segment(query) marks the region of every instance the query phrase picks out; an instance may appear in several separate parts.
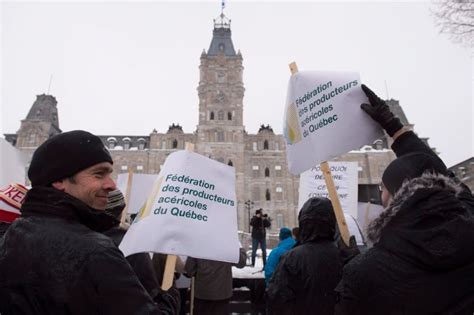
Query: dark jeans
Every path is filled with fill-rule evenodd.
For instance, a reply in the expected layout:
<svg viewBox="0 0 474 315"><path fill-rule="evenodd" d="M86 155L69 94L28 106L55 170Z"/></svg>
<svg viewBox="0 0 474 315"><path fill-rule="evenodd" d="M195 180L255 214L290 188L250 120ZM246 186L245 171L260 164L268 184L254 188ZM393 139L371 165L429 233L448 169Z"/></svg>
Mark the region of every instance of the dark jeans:
<svg viewBox="0 0 474 315"><path fill-rule="evenodd" d="M262 239L252 238L252 265L256 265L255 264L256 253L257 249L259 243L262 251L262 257L264 267L266 264L266 239L264 238Z"/></svg>
<svg viewBox="0 0 474 315"><path fill-rule="evenodd" d="M219 300L206 300L195 298L194 300L194 304L193 315L226 315L230 314L230 310L229 301L231 299Z"/></svg>

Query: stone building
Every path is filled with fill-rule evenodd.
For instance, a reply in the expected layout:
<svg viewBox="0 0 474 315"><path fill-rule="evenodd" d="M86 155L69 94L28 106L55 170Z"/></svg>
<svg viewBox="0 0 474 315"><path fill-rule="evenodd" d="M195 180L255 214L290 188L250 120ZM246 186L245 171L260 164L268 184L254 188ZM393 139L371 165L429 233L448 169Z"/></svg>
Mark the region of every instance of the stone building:
<svg viewBox="0 0 474 315"><path fill-rule="evenodd" d="M459 179L470 188L471 191L474 191L474 157L471 157L449 168L452 172L454 172Z"/></svg>
<svg viewBox="0 0 474 315"><path fill-rule="evenodd" d="M192 133L185 133L179 124L171 124L166 132L162 133L154 129L150 134L141 136L119 135L99 135L113 156L116 175L130 170L136 173L158 173L168 155L174 151L184 149L186 142L194 143L196 152L232 166L236 172L236 184L239 231L249 231L249 219L257 208L262 208L273 219L272 232L276 233L281 226L297 227L297 212L299 177L291 175L288 171L285 148L286 144L282 135L276 134L270 126L262 124L257 133L251 134L244 127L243 115L245 87L242 77L244 67L242 54L234 48L231 36L230 22L222 13L214 22L213 35L209 49L200 55L200 77L198 85L199 107L197 129ZM56 100L53 96L44 94L38 96L26 118L22 120L20 128L16 134L6 134L6 139L17 147L31 155L36 147L48 138L61 132L59 125ZM390 143L387 137L359 150L348 153L336 159L343 161L357 161L359 166L359 201L377 201L379 197L378 187L383 170L394 158L393 152L387 149ZM387 104L399 115L405 125L408 122L398 102L390 99Z"/></svg>

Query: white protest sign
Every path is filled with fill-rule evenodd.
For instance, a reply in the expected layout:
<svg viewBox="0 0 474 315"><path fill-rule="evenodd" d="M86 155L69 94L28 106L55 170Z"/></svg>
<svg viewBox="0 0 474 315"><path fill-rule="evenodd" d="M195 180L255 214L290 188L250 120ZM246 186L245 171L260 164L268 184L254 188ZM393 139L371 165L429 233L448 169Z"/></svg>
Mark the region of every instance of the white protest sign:
<svg viewBox="0 0 474 315"><path fill-rule="evenodd" d="M239 257L239 244L237 226L236 197L235 186L235 172L234 168L192 152L184 150L175 152L169 155L163 166L154 185L152 193L153 198L148 199L151 207L145 207L140 211L124 237L119 247L126 256L136 253L145 252L155 252L236 263Z"/></svg>
<svg viewBox="0 0 474 315"><path fill-rule="evenodd" d="M131 180L130 192L128 192L127 208L127 212L131 214L135 214L139 212L139 211L146 201L148 196L151 192L155 181L159 174L144 174L132 173ZM127 186L129 177L129 173L120 173L117 178L117 186L120 191L125 195L127 195Z"/></svg>
<svg viewBox="0 0 474 315"><path fill-rule="evenodd" d="M331 173L335 186L343 211L351 215L357 219L358 215L357 199L358 199L358 162L329 162ZM307 200L313 197L322 197L329 198L325 180L319 165L300 174L299 197L298 209L300 209Z"/></svg>
<svg viewBox="0 0 474 315"><path fill-rule="evenodd" d="M298 174L316 165L353 149L357 149L364 145L372 143L383 135L382 130L367 114L360 109L360 105L369 101L360 87L361 86L359 74L355 72L328 72L304 71L293 74L289 81L284 119L284 135L287 142L286 148L289 170L294 174Z"/></svg>
<svg viewBox="0 0 474 315"><path fill-rule="evenodd" d="M4 187L10 184L14 183L25 184L26 178L26 169L27 159L26 155L14 147L4 139L0 137L0 187Z"/></svg>

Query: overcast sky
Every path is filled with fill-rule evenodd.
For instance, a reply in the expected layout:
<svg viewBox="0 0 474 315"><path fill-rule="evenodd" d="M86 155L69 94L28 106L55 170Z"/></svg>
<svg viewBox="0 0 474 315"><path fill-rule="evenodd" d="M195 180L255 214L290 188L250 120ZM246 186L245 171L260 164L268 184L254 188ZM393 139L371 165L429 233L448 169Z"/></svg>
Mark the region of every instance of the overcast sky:
<svg viewBox="0 0 474 315"><path fill-rule="evenodd" d="M148 135L154 128L164 133L173 122L181 124L185 132L195 132L198 119L198 97L199 65L201 52L208 49L212 38L213 19L220 14L220 1L163 2L159 1L131 2L79 2L1 1L1 111L0 132L16 133L38 94L47 93L51 74L53 78L49 93L57 98L61 130L85 129L97 134ZM416 132L429 140L449 166L473 156L473 66L469 50L451 42L446 36L438 33L431 15L429 2L352 1L340 2L280 2L227 1L224 13L230 18L234 47L242 52L244 69L244 124L248 133L256 133L260 124L270 124L277 133L281 134L289 71L288 62L297 61L300 70L335 70L360 72L362 81L384 98L398 99Z"/></svg>

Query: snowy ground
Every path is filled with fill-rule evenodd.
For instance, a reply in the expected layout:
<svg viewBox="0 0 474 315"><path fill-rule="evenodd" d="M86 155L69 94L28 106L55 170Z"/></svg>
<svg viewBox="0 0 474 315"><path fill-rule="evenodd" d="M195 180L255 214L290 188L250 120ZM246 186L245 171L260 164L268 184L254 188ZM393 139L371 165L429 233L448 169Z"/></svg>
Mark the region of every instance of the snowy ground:
<svg viewBox="0 0 474 315"><path fill-rule="evenodd" d="M260 279L264 278L263 263L260 249L257 250L257 255L256 259L255 266L251 266L251 249L247 253L247 266L241 269L232 266L232 272L233 278L246 279ZM267 258L271 251L270 249L267 249Z"/></svg>

